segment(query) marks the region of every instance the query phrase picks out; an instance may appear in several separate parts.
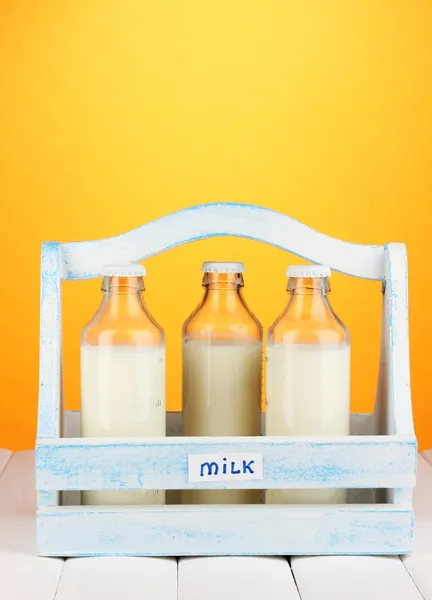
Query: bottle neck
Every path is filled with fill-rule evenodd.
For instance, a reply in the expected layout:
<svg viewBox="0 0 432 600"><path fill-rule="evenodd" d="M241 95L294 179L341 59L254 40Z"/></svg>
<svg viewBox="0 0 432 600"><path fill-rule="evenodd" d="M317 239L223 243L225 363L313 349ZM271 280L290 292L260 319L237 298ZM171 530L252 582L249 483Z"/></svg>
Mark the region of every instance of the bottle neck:
<svg viewBox="0 0 432 600"><path fill-rule="evenodd" d="M291 316L296 319L312 319L321 320L325 319L332 311L327 295L331 292L328 278L289 278L287 288L290 298L288 308Z"/></svg>
<svg viewBox="0 0 432 600"><path fill-rule="evenodd" d="M239 291L244 285L243 275L240 273L205 273L202 285L209 291Z"/></svg>
<svg viewBox="0 0 432 600"><path fill-rule="evenodd" d="M104 293L103 308L113 317L119 317L123 316L132 317L140 315L145 308L142 292L145 290L143 277L104 277L102 284L102 290Z"/></svg>
<svg viewBox="0 0 432 600"><path fill-rule="evenodd" d="M243 303L243 299L241 290L244 285L243 277L241 273L205 273L203 280L203 286L205 289L203 302L215 309L219 310L224 308L229 309L234 308L237 303Z"/></svg>

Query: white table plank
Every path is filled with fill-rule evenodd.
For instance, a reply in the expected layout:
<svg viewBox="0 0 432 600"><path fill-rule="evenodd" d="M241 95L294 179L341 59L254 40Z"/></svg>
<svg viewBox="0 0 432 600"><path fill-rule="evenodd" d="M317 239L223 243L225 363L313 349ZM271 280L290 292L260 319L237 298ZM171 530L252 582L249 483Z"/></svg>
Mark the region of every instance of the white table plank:
<svg viewBox="0 0 432 600"><path fill-rule="evenodd" d="M0 598L3 600L54 600L58 583L61 573L61 566L58 565L59 559L37 558L31 555L0 550Z"/></svg>
<svg viewBox="0 0 432 600"><path fill-rule="evenodd" d="M100 558L84 558L68 559L65 564L57 594L56 600L94 600L98 599L109 600L168 600L177 600L177 562L174 558L101 557Z"/></svg>
<svg viewBox="0 0 432 600"><path fill-rule="evenodd" d="M422 597L404 566L398 557L372 556L322 556L320 557L300 557L292 558L291 565L302 600L364 600L368 598L384 600L422 600Z"/></svg>
<svg viewBox="0 0 432 600"><path fill-rule="evenodd" d="M416 486L413 493L413 502L415 514L415 523L416 527L432 526L432 467L423 455L418 456L417 473L417 479Z"/></svg>
<svg viewBox="0 0 432 600"><path fill-rule="evenodd" d="M415 526L413 554L417 554L432 553L432 468L428 463L423 456L419 456L417 468L417 483L413 495L413 501L415 520Z"/></svg>
<svg viewBox="0 0 432 600"><path fill-rule="evenodd" d="M206 557L180 558L178 568L178 600L261 600L266 597L275 600L300 600L288 562L285 558L277 557L228 557Z"/></svg>
<svg viewBox="0 0 432 600"><path fill-rule="evenodd" d="M9 450L4 449L0 449L0 475L4 469L12 456L12 452Z"/></svg>
<svg viewBox="0 0 432 600"><path fill-rule="evenodd" d="M14 454L0 477L0 600L54 600L63 567L63 561L59 559L49 559L36 556L35 523L36 497L34 475L34 452L28 451Z"/></svg>
<svg viewBox="0 0 432 600"><path fill-rule="evenodd" d="M427 451L419 458L418 469L417 486L414 492L415 529L414 548L414 552L410 555L402 557L405 567L412 577L425 600L432 600L432 465L432 451Z"/></svg>
<svg viewBox="0 0 432 600"><path fill-rule="evenodd" d="M417 587L425 600L432 600L432 553L424 554L417 554L415 553L411 555L403 558L404 565L407 570L414 581Z"/></svg>
<svg viewBox="0 0 432 600"><path fill-rule="evenodd" d="M34 451L22 451L14 454L0 477L0 517L22 515L35 517L36 508L36 495L34 465Z"/></svg>

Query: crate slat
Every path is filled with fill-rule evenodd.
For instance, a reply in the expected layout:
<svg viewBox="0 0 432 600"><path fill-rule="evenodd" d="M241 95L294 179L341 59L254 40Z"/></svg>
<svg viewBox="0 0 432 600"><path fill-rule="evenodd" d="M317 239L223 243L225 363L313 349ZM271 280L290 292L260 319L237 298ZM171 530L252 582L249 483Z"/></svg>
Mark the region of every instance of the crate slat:
<svg viewBox="0 0 432 600"><path fill-rule="evenodd" d="M148 438L144 440L100 438L49 440L39 440L36 450L36 478L37 488L42 490L155 489L244 488L310 488L333 487L353 488L358 487L413 487L415 482L416 443L414 438L399 436L351 436L346 438L317 438L313 439L265 437L251 438ZM188 482L188 456L192 454L212 454L237 453L241 455L256 451L262 454L264 468L263 479L258 480L193 483Z"/></svg>
<svg viewBox="0 0 432 600"><path fill-rule="evenodd" d="M411 510L382 505L373 507L347 506L342 507L332 506L324 507L250 505L246 506L110 507L81 507L39 508L37 521L39 545L38 550L43 555L58 556L107 555L169 555L174 556L197 555L281 555L382 553L399 554L411 551L412 541L413 516Z"/></svg>

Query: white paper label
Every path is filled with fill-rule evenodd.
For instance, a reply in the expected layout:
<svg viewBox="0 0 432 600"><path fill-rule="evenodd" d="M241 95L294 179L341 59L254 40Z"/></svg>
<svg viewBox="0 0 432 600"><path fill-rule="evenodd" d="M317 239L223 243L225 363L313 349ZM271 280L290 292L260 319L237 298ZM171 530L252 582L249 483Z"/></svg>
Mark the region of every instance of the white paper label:
<svg viewBox="0 0 432 600"><path fill-rule="evenodd" d="M263 465L261 453L232 453L230 454L194 454L188 455L188 466L189 482L222 481L245 480L263 480Z"/></svg>

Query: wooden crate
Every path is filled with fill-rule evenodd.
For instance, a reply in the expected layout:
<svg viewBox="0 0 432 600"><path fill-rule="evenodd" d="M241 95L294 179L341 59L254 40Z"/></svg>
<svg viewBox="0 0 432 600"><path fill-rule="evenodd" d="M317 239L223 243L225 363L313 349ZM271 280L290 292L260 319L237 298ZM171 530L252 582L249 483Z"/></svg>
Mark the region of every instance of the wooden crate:
<svg viewBox="0 0 432 600"><path fill-rule="evenodd" d="M38 554L49 556L128 555L183 555L406 554L412 550L413 523L412 490L415 484L417 445L413 427L410 389L407 290L407 262L405 245L399 243L375 246L353 244L328 237L280 213L256 206L223 203L203 205L183 210L111 239L73 243L44 243L42 247L41 290L40 381L36 463ZM169 417L170 436L163 438L123 439L80 438L76 427L77 415L62 413L61 384L61 282L98 277L105 263L138 261L184 243L213 236L239 236L267 243L352 276L382 281L383 299L381 350L378 387L374 414L351 416L351 435L343 437L276 437L196 438L180 437L179 415ZM350 505L336 505L162 506L106 507L80 506L73 491L105 489L198 489L207 488L350 488ZM262 456L263 474L259 480L194 483L189 480L188 457L197 454L221 455L225 453Z"/></svg>

